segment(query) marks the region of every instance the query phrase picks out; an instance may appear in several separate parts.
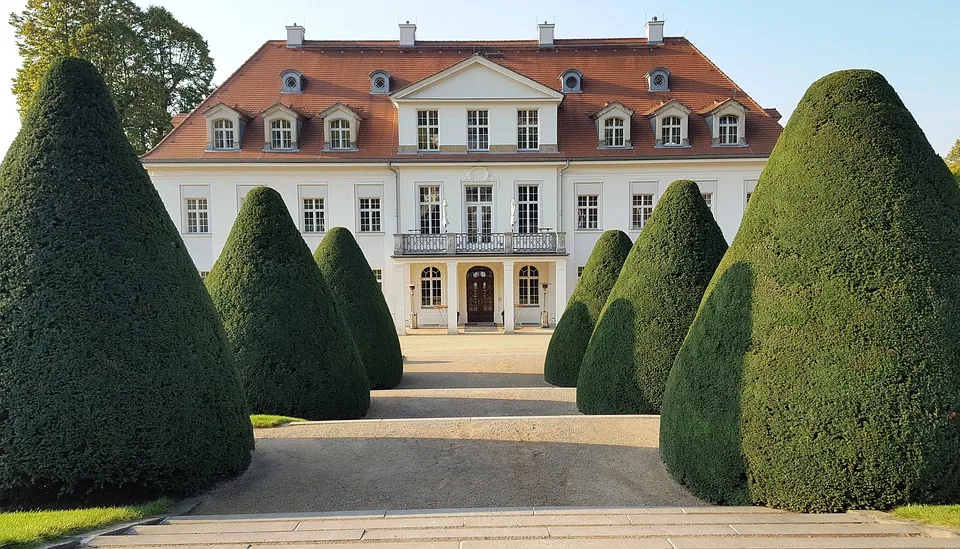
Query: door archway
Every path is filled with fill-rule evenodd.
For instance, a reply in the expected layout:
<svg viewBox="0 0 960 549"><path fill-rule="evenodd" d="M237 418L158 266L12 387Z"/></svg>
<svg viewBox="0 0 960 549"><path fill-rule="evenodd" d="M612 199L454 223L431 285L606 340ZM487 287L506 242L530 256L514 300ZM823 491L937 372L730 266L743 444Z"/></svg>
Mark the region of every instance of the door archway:
<svg viewBox="0 0 960 549"><path fill-rule="evenodd" d="M475 266L468 271L466 277L467 323L494 323L494 318L495 293L494 288L494 273L489 267Z"/></svg>

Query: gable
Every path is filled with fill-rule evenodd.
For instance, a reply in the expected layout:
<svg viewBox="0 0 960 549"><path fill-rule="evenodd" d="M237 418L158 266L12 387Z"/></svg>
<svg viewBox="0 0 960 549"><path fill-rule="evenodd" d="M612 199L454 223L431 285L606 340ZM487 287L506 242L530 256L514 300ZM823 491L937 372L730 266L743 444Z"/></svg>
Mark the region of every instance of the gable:
<svg viewBox="0 0 960 549"><path fill-rule="evenodd" d="M524 76L481 57L473 57L462 62L395 93L394 100L454 100L458 101L482 99L499 100L550 100L559 102L562 98L562 94Z"/></svg>

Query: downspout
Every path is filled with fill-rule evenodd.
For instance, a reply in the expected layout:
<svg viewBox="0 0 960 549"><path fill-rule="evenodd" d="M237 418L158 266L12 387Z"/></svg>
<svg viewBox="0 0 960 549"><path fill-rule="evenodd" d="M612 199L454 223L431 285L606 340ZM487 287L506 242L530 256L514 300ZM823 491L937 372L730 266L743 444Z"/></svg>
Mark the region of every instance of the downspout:
<svg viewBox="0 0 960 549"><path fill-rule="evenodd" d="M392 161L388 160L387 166L389 171L393 172L395 180L395 215L396 229L397 233L401 233L400 218L400 200L399 177L399 171L392 167Z"/></svg>
<svg viewBox="0 0 960 549"><path fill-rule="evenodd" d="M565 166L560 169L558 175L558 232L563 230L562 218L563 216L562 212L563 212L562 202L563 198L562 187L562 178L563 174L570 166L570 160L566 160Z"/></svg>

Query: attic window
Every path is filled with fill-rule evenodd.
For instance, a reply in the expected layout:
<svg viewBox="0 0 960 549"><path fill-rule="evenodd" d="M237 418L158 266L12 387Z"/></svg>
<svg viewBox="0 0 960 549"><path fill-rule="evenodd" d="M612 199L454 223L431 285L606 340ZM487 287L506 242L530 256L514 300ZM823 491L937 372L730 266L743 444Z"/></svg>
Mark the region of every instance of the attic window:
<svg viewBox="0 0 960 549"><path fill-rule="evenodd" d="M370 93L375 94L385 94L390 93L390 75L385 71L380 70L372 72L370 75L371 79L371 86Z"/></svg>
<svg viewBox="0 0 960 549"><path fill-rule="evenodd" d="M646 75L648 80L648 87L649 91L669 91L669 79L670 73L665 68L657 67L652 70Z"/></svg>
<svg viewBox="0 0 960 549"><path fill-rule="evenodd" d="M297 86L298 82L295 76L288 76L286 80L285 81L285 86L288 88L294 88Z"/></svg>
<svg viewBox="0 0 960 549"><path fill-rule="evenodd" d="M575 69L569 69L561 75L562 89L563 93L580 93L582 85L582 73Z"/></svg>
<svg viewBox="0 0 960 549"><path fill-rule="evenodd" d="M301 74L295 70L286 70L281 75L281 84L282 86L281 91L284 93L302 93L304 80Z"/></svg>

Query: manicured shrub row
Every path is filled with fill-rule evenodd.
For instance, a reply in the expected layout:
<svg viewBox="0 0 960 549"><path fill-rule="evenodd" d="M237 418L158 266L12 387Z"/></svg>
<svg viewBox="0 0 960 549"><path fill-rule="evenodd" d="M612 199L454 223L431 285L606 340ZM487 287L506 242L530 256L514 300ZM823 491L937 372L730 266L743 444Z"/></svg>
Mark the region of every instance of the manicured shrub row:
<svg viewBox="0 0 960 549"><path fill-rule="evenodd" d="M700 496L717 502L754 502L801 511L835 511L851 508L890 508L903 503L947 502L960 500L960 337L960 192L943 161L934 152L913 117L883 77L869 70L832 73L812 85L793 113L763 173L734 242L719 267L670 374L662 414L660 450L670 472Z"/></svg>
<svg viewBox="0 0 960 549"><path fill-rule="evenodd" d="M243 392L220 320L177 231L150 180L125 137L103 80L90 62L64 57L51 67L0 169L0 500L0 505L34 507L84 500L103 502L164 494L185 495L242 472L248 465L254 442Z"/></svg>
<svg viewBox="0 0 960 549"><path fill-rule="evenodd" d="M388 389L396 387L400 383L403 372L403 363L399 339L394 325L392 316L380 287L356 240L347 228L335 227L330 229L313 255L356 343L372 389Z"/></svg>
<svg viewBox="0 0 960 549"><path fill-rule="evenodd" d="M544 375L546 381L557 386L576 387L582 360L597 319L610 291L613 287L632 245L630 238L620 230L605 231L594 247L575 288L550 340L545 360Z"/></svg>
<svg viewBox="0 0 960 549"><path fill-rule="evenodd" d="M695 182L683 180L671 183L662 196L626 259L593 331L581 365L577 387L577 406L585 414L647 414L660 412L665 383L673 362L694 317L705 289L727 248L723 235Z"/></svg>
<svg viewBox="0 0 960 549"><path fill-rule="evenodd" d="M252 413L298 417L315 420L359 418L365 416L370 403L369 384L357 347L330 291L278 192L266 187L259 187L248 192L221 255L206 278L207 288L222 317L226 332L235 354Z"/></svg>

